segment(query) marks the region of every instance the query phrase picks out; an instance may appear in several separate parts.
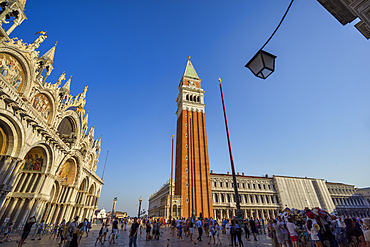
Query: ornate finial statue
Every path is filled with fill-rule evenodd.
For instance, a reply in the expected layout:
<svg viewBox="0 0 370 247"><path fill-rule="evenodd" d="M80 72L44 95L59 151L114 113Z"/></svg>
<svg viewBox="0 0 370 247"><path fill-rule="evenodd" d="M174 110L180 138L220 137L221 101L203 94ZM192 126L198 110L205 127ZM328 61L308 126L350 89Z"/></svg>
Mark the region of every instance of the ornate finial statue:
<svg viewBox="0 0 370 247"><path fill-rule="evenodd" d="M65 72L65 70L59 78L57 82L56 81L56 86L59 87L60 86L62 81L66 79L65 76L66 75Z"/></svg>
<svg viewBox="0 0 370 247"><path fill-rule="evenodd" d="M36 33L35 32L35 36L37 34L42 34L31 44L34 49L38 48L40 45L48 36L47 36L45 31L40 31Z"/></svg>
<svg viewBox="0 0 370 247"><path fill-rule="evenodd" d="M80 99L85 99L88 87L88 85L86 85L83 92L82 93L80 97Z"/></svg>

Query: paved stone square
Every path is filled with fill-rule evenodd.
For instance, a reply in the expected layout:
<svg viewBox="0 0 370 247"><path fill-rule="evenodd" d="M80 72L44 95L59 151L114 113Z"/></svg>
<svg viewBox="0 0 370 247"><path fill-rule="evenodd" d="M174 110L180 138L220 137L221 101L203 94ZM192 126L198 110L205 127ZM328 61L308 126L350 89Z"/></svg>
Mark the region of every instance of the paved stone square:
<svg viewBox="0 0 370 247"><path fill-rule="evenodd" d="M166 247L175 246L185 246L183 247L192 246L216 246L212 243L208 245L209 238L202 236L202 242L195 241L191 242L188 237L184 237L184 241L178 241L177 236L170 235L170 230L167 228L162 228L161 230L162 234L159 240L145 241L145 229L143 229L142 237L138 236L137 242L137 246L145 246L152 247L162 246ZM22 246L29 247L33 246L42 247L59 246L59 239L49 239L49 235L44 235L41 240L31 240L32 237L28 237L25 244ZM88 237L84 236L79 246L82 247L90 247L94 246L97 235L98 237L99 227L95 225L90 232ZM246 241L244 234L243 237L243 242L245 246L258 247L266 246L271 245L271 240L267 236L262 234L258 236L258 242L252 241ZM116 239L116 244L109 244L109 241L107 241L102 245L99 243L95 246L128 246L129 244L129 238L128 236L129 230L125 231L120 231L119 237L120 238ZM12 236L12 241L1 244L1 246L7 247L10 246L17 246L17 240L19 240L19 236ZM228 246L228 241L226 235L221 233L220 237L223 246ZM198 235L197 232L193 235L193 239L196 239Z"/></svg>

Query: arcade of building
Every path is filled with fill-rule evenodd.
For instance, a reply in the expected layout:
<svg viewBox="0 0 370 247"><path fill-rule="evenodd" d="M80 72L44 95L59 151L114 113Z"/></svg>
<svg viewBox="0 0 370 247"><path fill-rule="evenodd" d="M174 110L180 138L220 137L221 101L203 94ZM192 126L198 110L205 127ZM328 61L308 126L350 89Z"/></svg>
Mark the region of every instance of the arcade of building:
<svg viewBox="0 0 370 247"><path fill-rule="evenodd" d="M32 43L28 44L17 38L9 38L10 33L26 19L24 11L26 0L7 0L9 4L2 6L0 18L3 24L0 28L0 207L0 222L8 221L14 223L16 227L21 227L30 216L36 216L38 221L43 220L47 223L59 222L63 219L69 220L78 215L82 218L91 218L96 209L103 181L95 173L101 149L101 138L94 139L94 127L88 129L88 116L84 108L88 86L84 88L83 92L74 97L70 93L72 75L64 84L66 73L62 73L56 82L47 82L48 76L52 73L56 44L42 56L37 49L47 37L46 33L42 31L37 33L37 39ZM9 17L14 17L12 22Z"/></svg>
<svg viewBox="0 0 370 247"><path fill-rule="evenodd" d="M253 176L248 176L237 173L237 180L242 212L245 217L270 218L274 218L283 211L285 207L300 209L316 207L320 207L332 213L346 217L370 217L370 203L358 192L353 185L338 183L332 183L319 179L290 177L274 176L270 177L267 175L263 177ZM212 186L212 192L214 216L219 219L230 218L236 215L236 206L232 175L228 173L224 174L216 174L211 171L210 178ZM150 196L149 201L149 217L159 217L168 218L170 214L171 197L170 196L170 183L168 180L161 188ZM182 217L181 208L183 203L180 195L174 195L173 189L172 213L172 217Z"/></svg>

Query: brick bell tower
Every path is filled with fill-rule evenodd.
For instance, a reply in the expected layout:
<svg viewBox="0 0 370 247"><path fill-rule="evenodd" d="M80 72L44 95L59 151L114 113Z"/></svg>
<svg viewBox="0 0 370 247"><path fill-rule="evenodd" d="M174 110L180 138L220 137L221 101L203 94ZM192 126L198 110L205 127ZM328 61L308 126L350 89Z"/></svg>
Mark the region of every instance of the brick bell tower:
<svg viewBox="0 0 370 247"><path fill-rule="evenodd" d="M213 216L213 206L211 189L207 139L205 117L204 91L201 87L201 82L190 60L189 56L184 74L179 85L179 93L177 99L177 113L176 157L175 172L175 195L181 195L182 203L182 217L191 217L194 204L194 213L196 217L200 216L209 218Z"/></svg>

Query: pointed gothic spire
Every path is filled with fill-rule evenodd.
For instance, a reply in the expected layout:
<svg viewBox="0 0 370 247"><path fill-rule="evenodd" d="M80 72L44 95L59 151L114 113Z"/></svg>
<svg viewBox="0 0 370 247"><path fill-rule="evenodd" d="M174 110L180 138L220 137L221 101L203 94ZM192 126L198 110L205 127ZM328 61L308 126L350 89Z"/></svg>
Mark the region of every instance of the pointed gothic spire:
<svg viewBox="0 0 370 247"><path fill-rule="evenodd" d="M26 4L26 0L18 0L19 4L20 8L21 6L22 11L24 11L25 5Z"/></svg>
<svg viewBox="0 0 370 247"><path fill-rule="evenodd" d="M83 119L82 124L83 134L85 134L87 130L88 126L88 120L89 110Z"/></svg>
<svg viewBox="0 0 370 247"><path fill-rule="evenodd" d="M101 140L102 134L99 138L98 142L98 146L100 149L101 145Z"/></svg>
<svg viewBox="0 0 370 247"><path fill-rule="evenodd" d="M73 75L73 73L68 80L63 86L62 89L68 92L69 94L70 90L71 79Z"/></svg>
<svg viewBox="0 0 370 247"><path fill-rule="evenodd" d="M56 46L58 42L59 41L57 41L54 46L45 53L42 57L43 58L51 60L52 63L54 58Z"/></svg>
<svg viewBox="0 0 370 247"><path fill-rule="evenodd" d="M190 58L192 57L188 56L188 59L186 67L184 74L184 76L190 77L192 78L199 79L199 78L192 64Z"/></svg>
<svg viewBox="0 0 370 247"><path fill-rule="evenodd" d="M94 134L95 124L94 126L90 128L88 135L90 138L91 136L92 141L94 138Z"/></svg>

